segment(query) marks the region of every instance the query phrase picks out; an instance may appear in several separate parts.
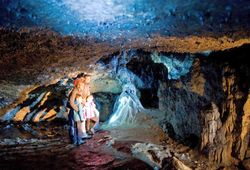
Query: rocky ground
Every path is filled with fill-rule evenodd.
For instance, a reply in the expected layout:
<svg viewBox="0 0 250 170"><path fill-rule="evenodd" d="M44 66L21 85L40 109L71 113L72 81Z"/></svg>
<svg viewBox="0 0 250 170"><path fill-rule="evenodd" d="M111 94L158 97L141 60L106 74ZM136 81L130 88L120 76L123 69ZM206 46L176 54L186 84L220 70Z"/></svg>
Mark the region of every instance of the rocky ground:
<svg viewBox="0 0 250 170"><path fill-rule="evenodd" d="M197 152L188 146L177 142L165 135L165 134L156 122L162 118L152 120L153 116L149 114L145 115L140 115L140 121L142 120L146 123L140 126L113 128L107 128L96 133L93 138L88 140L81 146L75 146L69 143L67 131L67 125L63 122L59 121L55 122L35 124L25 124L15 123L1 124L0 138L0 153L1 157L0 162L0 169L153 169L153 167L179 169L191 168L202 169L210 167L206 162L206 158L202 158ZM165 155L166 151L170 155Z"/></svg>
<svg viewBox="0 0 250 170"><path fill-rule="evenodd" d="M35 126L26 124L24 125L17 124L8 125L2 128L1 133L0 149L1 151L1 169L121 169L125 169L130 167L137 170L136 166L145 169L152 169L146 163L134 158L128 153L124 153L116 150L115 147L120 147L124 150L130 150L128 143L119 144L119 141L114 142L108 131L100 131L91 139L86 141L82 146L75 146L69 143L67 131L64 126L44 125ZM12 136L3 136L3 134L9 134ZM130 166L136 164L135 168ZM27 127L25 131L23 127ZM30 128L28 132L28 127Z"/></svg>
<svg viewBox="0 0 250 170"><path fill-rule="evenodd" d="M249 135L250 131L250 72L248 59L250 39L249 22L250 8L248 0L230 1L170 0L166 2L122 1L119 8L109 7L104 3L93 1L80 4L79 11L71 9L72 5L65 3L75 1L17 1L0 1L0 155L0 169L160 169L246 169L250 169ZM132 72L151 88L149 89L138 88L143 106L149 108L157 108L139 116L136 124L117 128L111 128L107 126L84 144L77 147L69 144L66 124L67 110L65 103L68 91L72 88L73 80L79 73L86 72L93 74L94 94L101 113L101 121L106 121L112 112L114 103L121 92L122 87L117 80L119 67L125 67ZM114 20L99 21L100 16L111 13ZM184 70L185 74L180 74L177 79L172 79L168 73L178 74ZM156 59L165 58L164 62L152 59L152 54ZM185 63L190 61L191 65Z"/></svg>

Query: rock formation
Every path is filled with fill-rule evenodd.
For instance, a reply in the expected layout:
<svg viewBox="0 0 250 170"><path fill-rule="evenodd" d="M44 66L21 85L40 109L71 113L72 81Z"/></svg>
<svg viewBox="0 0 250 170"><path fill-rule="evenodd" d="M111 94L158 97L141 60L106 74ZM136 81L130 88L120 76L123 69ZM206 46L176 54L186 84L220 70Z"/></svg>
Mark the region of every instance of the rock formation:
<svg viewBox="0 0 250 170"><path fill-rule="evenodd" d="M73 86L73 80L79 73L86 72L92 74L91 91L95 98L97 107L101 113L101 123L111 119L114 114L138 127L144 128L144 121L152 138L162 138L164 132L170 143L162 143L158 145L143 143L135 145L134 149L141 152L152 164L165 169L173 167L186 168L209 167L200 162L190 161L192 165L185 166L182 160L174 153L166 154L162 157L156 155L167 152L164 145L176 142L187 152L204 156L211 168L226 168L235 167L249 169L250 151L249 147L250 125L250 73L248 57L250 46L250 26L249 21L250 9L248 0L234 1L224 1L212 0L208 1L190 0L151 1L146 3L142 0L127 1L81 0L17 1L0 1L0 123L2 140L0 149L4 151L3 155L9 155L4 147L9 143L20 144L31 143L23 139L15 138L15 135L27 134L40 139L40 135L54 130L41 128L48 122L54 124L61 122L60 126L65 124L68 112L67 103L69 92ZM142 140L147 140L148 136L144 132ZM108 163L113 162L113 158L107 156ZM12 153L19 152L14 148ZM39 125L40 130L34 130ZM137 117L139 122L133 121ZM108 146L112 146L112 139ZM128 89L123 90L129 84ZM125 138L130 136L125 134Z"/></svg>
<svg viewBox="0 0 250 170"><path fill-rule="evenodd" d="M159 101L164 101L164 104L161 104L166 114L166 119L173 129L177 137L188 139L190 135L198 137L192 139L200 145L200 151L208 156L210 161L214 161L220 164L225 165L237 164L237 162L243 160L245 157L249 142L249 111L248 107L249 103L249 83L247 83L249 79L249 69L247 68L249 63L245 62L244 64L240 61L246 61L247 46L242 48L230 50L226 52L220 52L212 54L206 58L201 57L196 59L188 76L184 77L177 81L169 84L169 86L162 93L160 97L164 97ZM235 55L238 55L238 61L234 60ZM245 52L238 52L242 50Z"/></svg>

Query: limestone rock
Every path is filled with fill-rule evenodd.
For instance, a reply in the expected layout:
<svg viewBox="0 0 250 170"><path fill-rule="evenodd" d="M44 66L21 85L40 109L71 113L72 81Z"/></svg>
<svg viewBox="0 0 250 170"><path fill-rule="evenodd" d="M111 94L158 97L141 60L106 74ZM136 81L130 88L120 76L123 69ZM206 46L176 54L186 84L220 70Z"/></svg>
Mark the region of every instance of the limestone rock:
<svg viewBox="0 0 250 170"><path fill-rule="evenodd" d="M242 163L245 169L248 169L246 170L250 169L250 159L247 159L242 162Z"/></svg>
<svg viewBox="0 0 250 170"><path fill-rule="evenodd" d="M111 112L112 114L114 104L118 95L117 94L109 93L111 92L107 93L102 92L98 93L94 93L95 101L96 101L97 109L99 110L100 114L100 121L105 122L103 121L107 121L110 116Z"/></svg>
<svg viewBox="0 0 250 170"><path fill-rule="evenodd" d="M191 168L186 165L179 159L171 153L169 149L163 146L149 143L137 143L133 145L132 146L132 152L135 157L142 160L146 162L151 166L156 169L159 168L165 169L165 168L169 169L186 170L191 170Z"/></svg>
<svg viewBox="0 0 250 170"><path fill-rule="evenodd" d="M168 149L162 146L157 145L149 143L137 143L132 146L132 152L134 156L146 162L152 166L153 167L163 168L162 167L162 162L164 158L168 158L172 157L172 155Z"/></svg>
<svg viewBox="0 0 250 170"><path fill-rule="evenodd" d="M165 113L165 121L162 122L163 126L169 128L165 131L174 131L174 137L179 137L187 140L190 134L194 134L198 138L200 138L200 150L208 157L211 162L215 162L219 165L227 166L236 165L245 158L248 148L250 128L249 109L249 93L250 83L249 85L250 73L248 63L241 63L248 57L244 54L240 54L239 50L235 49L224 53L211 54L205 59L197 58L194 62L190 74L180 79L180 80L168 83L169 87L165 88L163 85L160 90L161 94L160 96L161 106ZM249 51L249 48L242 48L243 51ZM239 59L235 61L234 57L238 55ZM220 60L216 60L220 56Z"/></svg>
<svg viewBox="0 0 250 170"><path fill-rule="evenodd" d="M203 115L204 119L203 124L204 122L204 127L201 136L201 143L200 150L207 149L206 147L213 146L213 145L215 141L216 134L219 128L220 129L222 125L220 118L220 114L217 107L214 103L212 103L211 110L209 109L205 110L205 113L200 113L206 115Z"/></svg>
<svg viewBox="0 0 250 170"><path fill-rule="evenodd" d="M187 166L182 162L175 157L173 157L173 163L174 167L178 170L193 170L191 168Z"/></svg>

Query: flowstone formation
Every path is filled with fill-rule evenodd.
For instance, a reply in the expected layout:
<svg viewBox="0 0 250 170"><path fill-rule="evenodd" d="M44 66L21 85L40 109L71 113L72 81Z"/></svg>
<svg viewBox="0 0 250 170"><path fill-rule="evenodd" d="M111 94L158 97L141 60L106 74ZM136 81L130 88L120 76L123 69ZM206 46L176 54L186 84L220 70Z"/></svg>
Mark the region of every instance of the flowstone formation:
<svg viewBox="0 0 250 170"><path fill-rule="evenodd" d="M135 120L138 113L143 112L143 107L141 104L141 103L136 94L136 89L133 84L125 84L123 87L123 91L118 98L115 104L114 105L113 112L108 122L108 126L120 126L125 124L126 125L132 125L136 124Z"/></svg>

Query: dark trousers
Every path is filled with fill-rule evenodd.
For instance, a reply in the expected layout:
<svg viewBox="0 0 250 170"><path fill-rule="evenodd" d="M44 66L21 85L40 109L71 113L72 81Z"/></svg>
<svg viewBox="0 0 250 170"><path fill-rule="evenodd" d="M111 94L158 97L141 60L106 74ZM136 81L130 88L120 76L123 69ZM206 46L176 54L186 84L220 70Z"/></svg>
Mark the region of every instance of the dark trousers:
<svg viewBox="0 0 250 170"><path fill-rule="evenodd" d="M69 127L69 134L70 142L73 143L77 143L77 137L76 130L77 132L76 125L75 126L76 122L74 120L74 116L73 118L74 112L72 108L71 107L68 115Z"/></svg>
<svg viewBox="0 0 250 170"><path fill-rule="evenodd" d="M70 108L69 115L68 113L69 129L69 134L70 142L74 144L78 144L82 142L82 140L79 136L78 133L79 135L76 122L74 120L74 112L73 108Z"/></svg>

